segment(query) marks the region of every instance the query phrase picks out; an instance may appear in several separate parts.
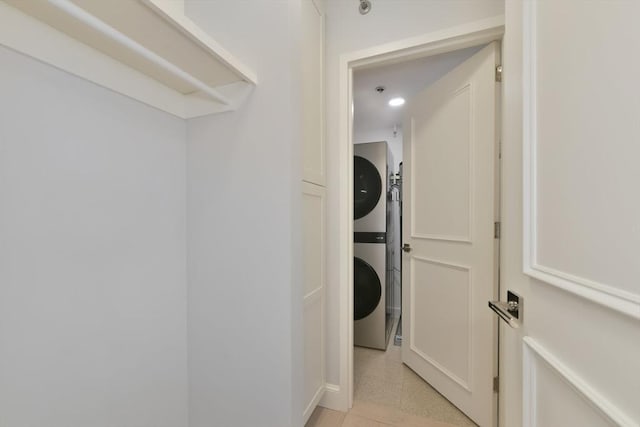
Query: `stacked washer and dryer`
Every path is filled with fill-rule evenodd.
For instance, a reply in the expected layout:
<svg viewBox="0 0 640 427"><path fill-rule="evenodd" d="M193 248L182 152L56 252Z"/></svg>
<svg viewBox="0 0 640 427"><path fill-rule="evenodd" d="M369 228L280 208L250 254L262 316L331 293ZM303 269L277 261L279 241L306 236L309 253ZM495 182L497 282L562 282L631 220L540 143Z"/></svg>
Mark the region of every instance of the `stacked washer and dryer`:
<svg viewBox="0 0 640 427"><path fill-rule="evenodd" d="M389 163L391 159L386 141L354 145L354 345L385 350L389 339L393 320L390 305L387 300L392 296L392 278L388 276L390 259L387 246L391 243L387 233L390 219L390 205L387 201Z"/></svg>

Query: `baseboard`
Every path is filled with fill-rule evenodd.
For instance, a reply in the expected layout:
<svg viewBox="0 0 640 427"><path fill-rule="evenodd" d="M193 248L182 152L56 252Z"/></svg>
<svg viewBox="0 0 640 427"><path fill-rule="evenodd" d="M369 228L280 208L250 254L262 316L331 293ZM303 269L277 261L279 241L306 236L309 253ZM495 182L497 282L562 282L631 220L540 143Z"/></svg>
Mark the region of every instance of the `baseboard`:
<svg viewBox="0 0 640 427"><path fill-rule="evenodd" d="M348 400L344 390L343 391L339 385L331 384L326 383L325 392L323 397L320 402L319 405L326 408L338 411L347 412L348 410Z"/></svg>
<svg viewBox="0 0 640 427"><path fill-rule="evenodd" d="M306 425L306 423L310 417L314 410L319 404L323 397L324 393L326 393L326 387L324 386L319 387L311 401L305 409L303 413L303 421Z"/></svg>

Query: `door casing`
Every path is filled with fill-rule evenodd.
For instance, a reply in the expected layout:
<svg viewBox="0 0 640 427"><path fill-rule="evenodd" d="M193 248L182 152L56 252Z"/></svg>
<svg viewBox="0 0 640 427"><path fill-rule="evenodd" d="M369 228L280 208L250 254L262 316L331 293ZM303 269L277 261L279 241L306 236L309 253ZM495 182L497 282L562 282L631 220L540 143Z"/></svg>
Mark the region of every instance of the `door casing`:
<svg viewBox="0 0 640 427"><path fill-rule="evenodd" d="M340 56L339 105L339 182L353 182L353 140L352 136L353 122L352 108L353 96L353 74L355 70L391 64L449 52L501 40L504 34L504 16L498 16L407 39L401 40L346 54ZM338 220L340 232L339 271L339 319L340 379L339 390L334 390L334 396L330 402L325 401L325 405L345 411L352 407L353 403L353 254L353 185L342 185L339 189L340 212Z"/></svg>

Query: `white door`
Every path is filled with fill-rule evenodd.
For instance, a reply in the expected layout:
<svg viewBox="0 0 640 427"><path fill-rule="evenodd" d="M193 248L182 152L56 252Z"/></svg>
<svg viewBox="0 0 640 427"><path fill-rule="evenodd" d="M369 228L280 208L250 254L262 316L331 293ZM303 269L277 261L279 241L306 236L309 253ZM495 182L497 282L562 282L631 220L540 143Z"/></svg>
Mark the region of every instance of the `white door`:
<svg viewBox="0 0 640 427"><path fill-rule="evenodd" d="M509 427L588 426L640 426L640 125L640 91L637 80L640 75L640 28L636 20L640 14L640 2L633 0L607 1L562 0L552 1L506 1L506 33L504 43L504 87L503 178L501 292L512 289L524 299L521 328L501 327L500 386L501 424Z"/></svg>
<svg viewBox="0 0 640 427"><path fill-rule="evenodd" d="M496 417L492 382L496 369L496 322L487 307L487 301L497 296L497 273L494 267L496 257L494 233L495 209L495 171L497 156L495 67L498 59L498 44L492 43L422 92L411 102L404 124L404 191L403 242L413 249L403 255L403 320L404 338L402 346L403 361L478 424L486 427L494 425Z"/></svg>

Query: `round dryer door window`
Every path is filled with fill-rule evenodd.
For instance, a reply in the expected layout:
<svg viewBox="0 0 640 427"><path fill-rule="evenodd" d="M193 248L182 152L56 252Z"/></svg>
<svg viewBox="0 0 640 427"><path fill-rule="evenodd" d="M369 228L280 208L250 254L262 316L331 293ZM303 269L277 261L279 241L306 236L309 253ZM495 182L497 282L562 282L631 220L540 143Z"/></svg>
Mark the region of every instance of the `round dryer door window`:
<svg viewBox="0 0 640 427"><path fill-rule="evenodd" d="M359 320L364 318L371 314L376 308L380 302L382 289L380 280L373 267L360 258L354 257L354 320Z"/></svg>
<svg viewBox="0 0 640 427"><path fill-rule="evenodd" d="M369 161L359 156L354 156L354 219L359 219L365 216L373 210L378 203L382 190L382 182L381 177L376 167Z"/></svg>

